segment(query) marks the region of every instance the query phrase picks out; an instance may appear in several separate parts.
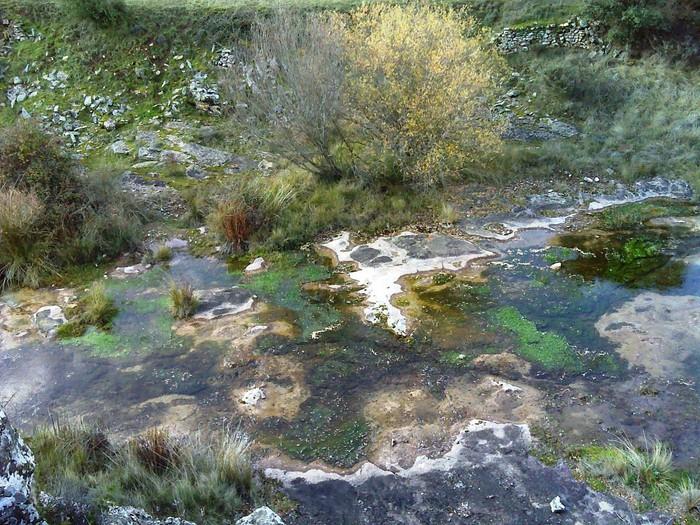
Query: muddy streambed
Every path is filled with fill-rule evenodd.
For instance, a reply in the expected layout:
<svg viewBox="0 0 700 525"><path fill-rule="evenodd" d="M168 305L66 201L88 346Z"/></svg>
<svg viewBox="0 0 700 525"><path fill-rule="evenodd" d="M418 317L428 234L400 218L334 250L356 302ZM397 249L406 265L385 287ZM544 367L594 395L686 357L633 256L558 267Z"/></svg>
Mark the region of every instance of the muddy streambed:
<svg viewBox="0 0 700 525"><path fill-rule="evenodd" d="M410 465L416 456L446 450L465 422L473 418L529 424L538 438L565 446L608 441L618 435L654 437L669 443L680 465L696 467L700 420L697 385L700 376L700 231L694 205L659 200L521 225L464 224L460 235L418 235L407 233L358 245L347 235L332 239L315 253L271 255L267 271L251 275L213 259L196 258L181 249L168 265L113 274L104 281L119 310L110 332L91 329L80 338L61 340L41 333L32 317L43 306L58 306L67 311L83 290L16 291L0 297L0 398L15 422L27 430L56 418L100 422L123 437L160 424L182 432L240 423L252 433L268 466L299 466L311 463L328 468L350 468L366 458L385 467ZM208 311L186 322L171 319L168 292L172 282L190 282L196 290L220 298Z"/></svg>

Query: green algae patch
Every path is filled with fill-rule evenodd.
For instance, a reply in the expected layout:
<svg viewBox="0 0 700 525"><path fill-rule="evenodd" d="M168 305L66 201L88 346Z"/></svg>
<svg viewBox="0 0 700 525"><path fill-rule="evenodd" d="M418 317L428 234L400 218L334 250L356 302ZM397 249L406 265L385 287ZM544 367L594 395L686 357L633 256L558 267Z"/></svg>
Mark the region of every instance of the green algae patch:
<svg viewBox="0 0 700 525"><path fill-rule="evenodd" d="M517 337L517 353L525 359L539 365L546 370L553 371L578 372L584 370L579 357L564 337L552 332L540 332L534 323L526 318L514 307L503 307L493 312L492 319L497 325L512 332Z"/></svg>
<svg viewBox="0 0 700 525"><path fill-rule="evenodd" d="M331 306L314 299L311 295L304 292L301 287L307 283L326 280L331 277L330 271L324 266L312 262L302 253L280 253L266 256L270 268L262 273L249 276L242 277L241 286L249 290L264 300L293 312L296 316L303 339L309 339L314 332L335 324L340 321L340 313ZM238 271L233 273L242 273Z"/></svg>
<svg viewBox="0 0 700 525"><path fill-rule="evenodd" d="M362 417L346 418L339 418L329 407L319 405L310 409L299 419L292 423L291 428L270 435L272 444L292 457L305 461L321 460L332 465L347 468L352 466L362 459L364 450L368 443L369 425Z"/></svg>
<svg viewBox="0 0 700 525"><path fill-rule="evenodd" d="M558 262L574 260L578 258L579 256L578 252L574 249L566 247L556 246L550 246L543 255L543 259L550 265Z"/></svg>
<svg viewBox="0 0 700 525"><path fill-rule="evenodd" d="M64 344L71 346L78 346L89 351L90 354L96 357L115 357L127 355L129 351L122 343L121 338L111 333L104 332L90 327L84 334L79 337L71 339L65 341Z"/></svg>

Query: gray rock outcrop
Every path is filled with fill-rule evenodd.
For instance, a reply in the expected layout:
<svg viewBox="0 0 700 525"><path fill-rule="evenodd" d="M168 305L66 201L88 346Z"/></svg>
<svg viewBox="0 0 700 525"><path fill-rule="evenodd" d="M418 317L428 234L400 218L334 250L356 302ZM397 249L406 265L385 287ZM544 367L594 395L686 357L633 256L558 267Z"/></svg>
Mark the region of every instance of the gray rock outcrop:
<svg viewBox="0 0 700 525"><path fill-rule="evenodd" d="M26 525L45 524L45 522L41 519L32 499L32 489L35 466L34 456L17 431L10 424L4 410L0 409L0 523L4 525Z"/></svg>
<svg viewBox="0 0 700 525"><path fill-rule="evenodd" d="M130 507L111 507L111 508L100 516L100 525L195 525L194 523L178 518L174 518L156 519L141 509Z"/></svg>
<svg viewBox="0 0 700 525"><path fill-rule="evenodd" d="M264 506L257 509L249 515L236 521L236 525L284 525L284 523L278 515L268 507Z"/></svg>
<svg viewBox="0 0 700 525"><path fill-rule="evenodd" d="M473 420L456 440L450 451L437 458L419 457L410 468L386 470L368 462L353 474L344 475L315 470L298 473L267 468L266 475L282 482L286 494L298 504L297 511L286 519L287 524L320 525L351 523L358 525L420 523L424 524L457 525L478 524L519 525L566 524L606 525L621 523L660 525L670 523L669 517L655 514L636 514L624 500L596 492L574 478L563 462L553 468L545 466L529 454L532 439L527 425L501 424Z"/></svg>

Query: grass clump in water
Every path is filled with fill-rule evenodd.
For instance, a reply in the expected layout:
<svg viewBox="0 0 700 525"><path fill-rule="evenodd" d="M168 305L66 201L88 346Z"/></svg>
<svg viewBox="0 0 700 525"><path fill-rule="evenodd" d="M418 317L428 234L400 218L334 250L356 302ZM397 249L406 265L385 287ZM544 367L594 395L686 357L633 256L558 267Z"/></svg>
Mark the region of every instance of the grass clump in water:
<svg viewBox="0 0 700 525"><path fill-rule="evenodd" d="M254 479L249 450L250 440L243 432L229 429L207 436L200 433L176 438L164 429L153 429L122 444L114 443L101 429L82 425L56 425L40 429L28 440L36 457L36 488L73 501L77 499L95 516L109 505L130 505L142 508L156 516L176 516L216 525L228 523L249 510L263 494Z"/></svg>
<svg viewBox="0 0 700 525"><path fill-rule="evenodd" d="M696 480L679 470L674 468L672 452L666 445L658 441L648 442L645 437L642 447L638 447L627 438L621 438L618 444L609 446L586 446L569 455L578 463L578 471L588 483L598 490L607 490L620 494L640 508L648 508L650 503L656 507L669 511L683 523L690 524L698 523L700 516L700 490Z"/></svg>
<svg viewBox="0 0 700 525"><path fill-rule="evenodd" d="M199 303L199 302L195 295L192 285L188 283L180 284L172 283L170 290L170 311L174 318L179 319L186 319L193 316Z"/></svg>
<svg viewBox="0 0 700 525"><path fill-rule="evenodd" d="M495 311L492 316L493 321L500 327L506 329L515 334L518 342L516 352L525 359L539 365L546 370L553 371L580 372L583 367L579 357L563 336L553 333L539 331L534 323L526 318L514 307L504 307Z"/></svg>
<svg viewBox="0 0 700 525"><path fill-rule="evenodd" d="M78 302L77 310L69 321L58 328L57 333L57 337L65 339L79 337L85 334L89 326L91 326L103 331L107 331L111 329L112 320L117 315L118 310L114 303L113 299L108 295L106 288L103 282L97 281L91 288Z"/></svg>

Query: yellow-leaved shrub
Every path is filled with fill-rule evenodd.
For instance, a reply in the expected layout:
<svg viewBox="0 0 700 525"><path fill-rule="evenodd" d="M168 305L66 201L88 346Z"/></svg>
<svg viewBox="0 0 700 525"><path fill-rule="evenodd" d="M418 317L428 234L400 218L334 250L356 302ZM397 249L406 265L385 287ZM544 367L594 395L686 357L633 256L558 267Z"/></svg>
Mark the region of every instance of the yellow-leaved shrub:
<svg viewBox="0 0 700 525"><path fill-rule="evenodd" d="M500 146L500 127L490 114L489 109L504 63L488 43L486 35L465 12L427 5L394 6L385 4L369 4L354 10L342 26L348 60L347 93L357 129L358 142L364 142L365 148L358 156L365 161L364 169L370 173L389 170L406 180L423 185L431 185L466 168L490 159Z"/></svg>

